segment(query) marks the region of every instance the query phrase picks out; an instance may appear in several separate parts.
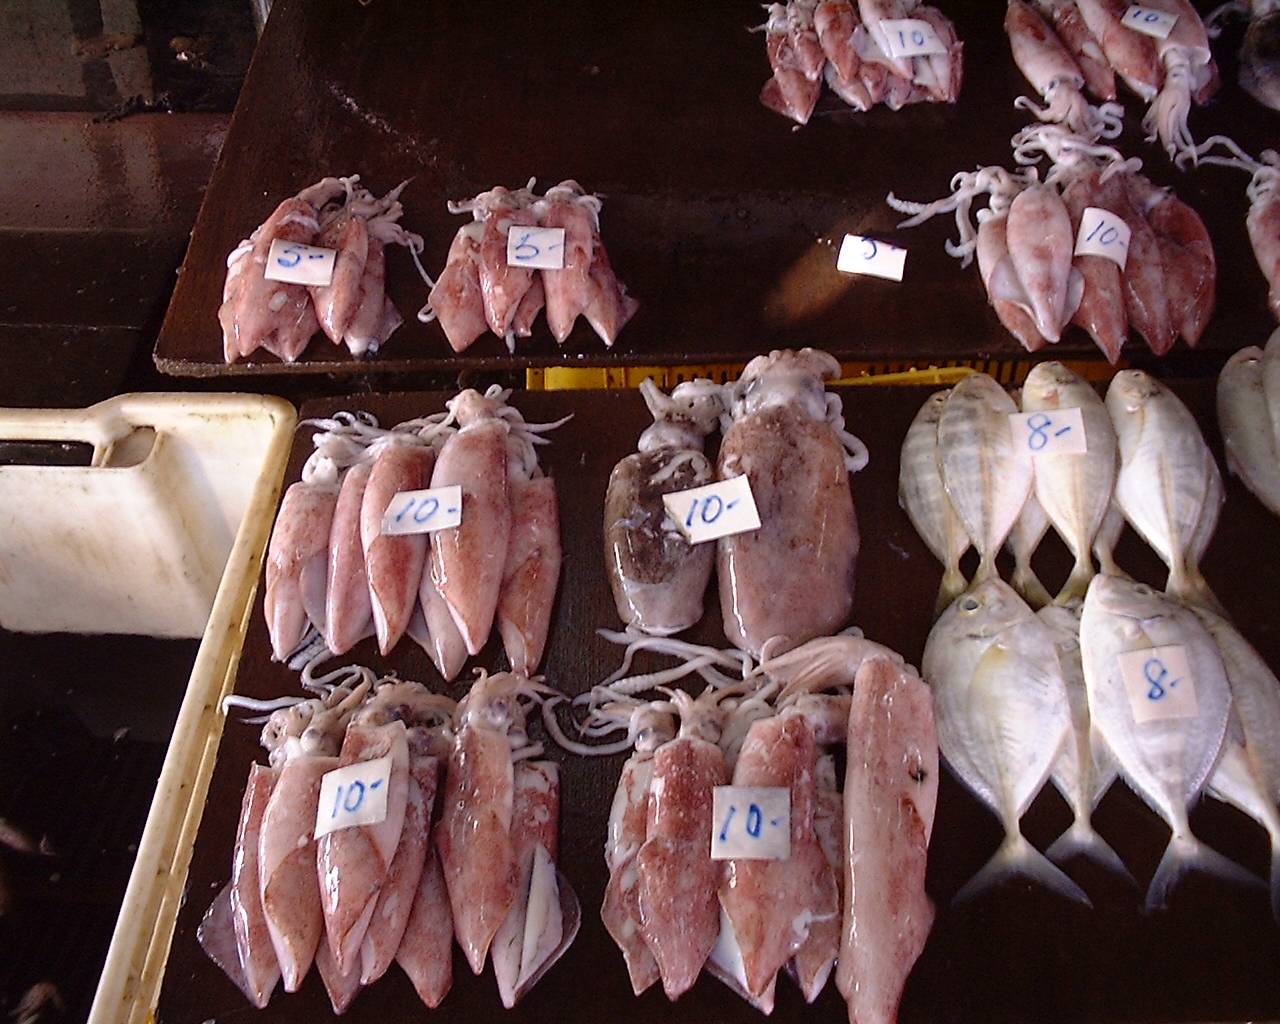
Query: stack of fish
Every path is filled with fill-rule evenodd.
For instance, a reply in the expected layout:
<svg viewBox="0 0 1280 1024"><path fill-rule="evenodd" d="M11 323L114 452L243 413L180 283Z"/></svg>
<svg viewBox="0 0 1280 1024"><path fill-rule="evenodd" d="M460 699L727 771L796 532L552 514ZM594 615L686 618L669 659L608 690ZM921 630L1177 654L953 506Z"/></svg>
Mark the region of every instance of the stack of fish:
<svg viewBox="0 0 1280 1024"><path fill-rule="evenodd" d="M910 517L946 568L941 603L965 583L958 562L971 542L982 556L974 582L945 608L926 644L922 672L934 693L941 753L961 781L1002 820L1006 838L988 864L956 894L968 899L1013 874L1023 874L1067 897L1087 902L1084 892L1053 863L1082 853L1127 876L1127 869L1090 823L1091 812L1118 773L1166 821L1173 836L1146 894L1148 907L1161 907L1182 873L1194 868L1250 884L1254 876L1202 844L1190 833L1187 812L1204 790L1239 807L1280 838L1272 761L1280 755L1280 684L1224 617L1199 568L1224 499L1220 474L1192 416L1172 392L1139 370L1116 375L1102 404L1090 386L1057 364L1041 364L1026 378L1022 407L1045 417L1029 424L1028 447L1063 428L1062 410L1080 409L1086 443L1083 451L1029 456L1010 447L1012 400L992 381L966 377L949 396L931 398L913 424L902 449L901 497ZM1021 589L1034 604L1048 597L1028 586L1030 555L1046 527L1026 523L1029 517L1053 524L1077 559L1057 601L1036 611L994 572L995 553L1021 520L1023 538L1015 542ZM1041 856L1019 832L1019 819L1051 778L1075 811L1072 827ZM1110 556L1126 520L1170 567L1166 594L1127 579ZM1280 874L1272 865L1273 906L1280 907ZM1090 550L1097 551L1104 572L1095 575ZM1039 499L1019 506L1019 493ZM1248 728L1235 707L1248 708Z"/></svg>
<svg viewBox="0 0 1280 1024"><path fill-rule="evenodd" d="M810 1003L817 998L834 969L837 987L848 1002L850 1022L893 1022L909 974L930 932L935 910L923 887L938 784L938 751L930 692L896 652L859 636L820 637L729 679L715 680L697 699L682 690L663 690L647 700L634 695L652 687L651 676L603 684L574 702L591 708L582 727L588 735L626 729L629 737L616 745L576 746L586 754L635 748L619 778L605 851L610 874L601 913L606 927L622 951L637 995L660 980L672 1001L691 988L704 968L766 1014L773 1009L778 972L786 967ZM729 831L750 807L715 809L714 789L726 785L787 790L789 810L754 832L784 829L785 853L736 849L713 855L714 834ZM845 784L838 788L832 747L847 744ZM712 652L701 652L689 665L703 671Z"/></svg>
<svg viewBox="0 0 1280 1024"><path fill-rule="evenodd" d="M448 253L447 264L432 289L420 319L438 319L454 352L464 351L488 329L515 351L515 338L531 336L536 315L545 308L548 327L559 344L567 339L579 316L584 316L599 338L611 347L622 329L640 306L615 276L599 233L600 196L586 193L576 181L566 180L537 197L532 179L524 188L511 190L499 185L468 200L449 204L450 213L472 213L474 220L458 230ZM544 246L533 241L533 232L521 239L521 229L563 229L563 241L550 244L559 247L559 266L547 266L524 259L537 256Z"/></svg>
<svg viewBox="0 0 1280 1024"><path fill-rule="evenodd" d="M1034 6L1021 0L1009 0L1005 23L1016 65L1049 105L1043 110L1026 103L1042 120L1066 123L1074 131L1084 131L1098 121L1098 112L1089 108L1080 91L1086 87L1098 100L1114 101L1116 75L1149 106L1143 124L1151 142L1158 138L1172 158L1192 153L1195 147L1187 123L1192 103L1205 104L1217 91L1219 80L1205 25L1189 0L1150 0L1134 19L1134 7L1120 0L1034 0ZM1135 22L1140 26L1149 21L1172 22L1163 36L1133 27Z"/></svg>
<svg viewBox="0 0 1280 1024"><path fill-rule="evenodd" d="M581 918L577 898L555 866L558 824L558 769L524 733L525 704L546 694L521 677L503 674L481 678L458 705L416 683L374 679L368 670L354 668L336 685L308 679L324 696L294 702L272 713L262 734L270 766L253 765L245 791L230 882L217 896L198 929L201 945L257 1008L265 1007L282 978L286 992L296 992L314 962L337 1014L345 1011L360 991L398 962L427 1006L438 1007L452 984L452 939L456 937L477 975L491 956L503 1004L511 1007L541 978L573 941ZM368 773L338 790L332 813L318 801L327 777L362 765ZM359 808L358 795L385 793L383 814L340 817L339 808ZM432 825L443 771L439 821Z"/></svg>
<svg viewBox="0 0 1280 1024"><path fill-rule="evenodd" d="M1198 214L1169 190L1158 188L1139 172L1140 160L1124 160L1119 151L1050 123L1026 129L1012 139L1016 161L1027 169L1014 173L996 165L954 177L952 196L929 203L903 202L890 193L888 201L893 208L913 215L900 226L915 226L937 214L955 211L960 240L946 249L966 266L975 255L986 292L1002 323L1030 352L1060 340L1069 324L1082 326L1114 364L1132 326L1159 356L1168 352L1180 336L1191 346L1199 342L1216 302L1216 260L1209 234ZM978 211L976 230L968 217L975 197L988 194L988 208ZM1046 154L1053 164L1043 183L1034 165ZM1080 238L1102 242L1098 248L1082 246Z"/></svg>
<svg viewBox="0 0 1280 1024"><path fill-rule="evenodd" d="M721 387L706 379L679 386L668 399L650 384L641 389L656 421L640 438L640 452L620 461L611 475L605 503L606 566L619 615L630 629L667 637L698 622L715 552L725 636L738 648L759 658L767 647L775 654L846 626L851 611L859 536L848 476L867 465L866 447L844 429L840 399L825 391L824 382L839 376L840 365L828 352L778 350L750 361L738 380ZM761 527L698 545L691 545L664 505L663 496L734 476L747 478ZM724 430L714 471L702 451L703 441L719 421Z"/></svg>
<svg viewBox="0 0 1280 1024"><path fill-rule="evenodd" d="M810 119L825 82L836 96L855 110L865 111L882 102L894 111L913 102L957 102L963 75L962 46L949 19L940 10L914 0L790 0L766 5L768 20L761 28L766 34L766 47L773 75L760 92L763 105L803 125ZM926 53L917 48L914 55L900 56L899 33L905 41L914 32L923 41L922 25L932 37ZM903 19L916 22L904 27Z"/></svg>
<svg viewBox="0 0 1280 1024"><path fill-rule="evenodd" d="M225 360L230 363L263 347L286 363L296 361L319 328L336 344L346 344L351 354L359 356L375 352L404 321L385 291L385 247L389 242L407 247L417 262L424 240L397 223L404 210L398 198L407 181L380 199L358 185L359 175L342 178L327 177L286 200L228 256L223 299L218 315L223 331ZM306 285L267 278L270 247L276 240L300 247L314 245L335 251L331 283ZM288 265L296 264L303 256L294 252Z"/></svg>
<svg viewBox="0 0 1280 1024"><path fill-rule="evenodd" d="M1268 340L1265 350L1254 345L1241 349L1229 359L1219 375L1217 390L1217 416L1223 440L1227 466L1271 512L1280 516L1280 329L1276 329Z"/></svg>
<svg viewBox="0 0 1280 1024"><path fill-rule="evenodd" d="M496 621L512 670L529 676L536 671L544 650L562 562L555 483L539 469L535 445L546 441L539 434L559 424L531 425L506 401L510 392L495 386L483 395L468 388L446 403L448 411L382 430L368 415L344 413L317 423L316 451L282 501L267 553L264 610L275 656L284 661L317 630L331 654L343 654L365 637L375 633L381 653L386 656L406 633L425 648L446 680L454 679L468 657L481 651ZM426 533L385 533L384 520L399 494L453 486L461 487L462 501L458 525Z"/></svg>

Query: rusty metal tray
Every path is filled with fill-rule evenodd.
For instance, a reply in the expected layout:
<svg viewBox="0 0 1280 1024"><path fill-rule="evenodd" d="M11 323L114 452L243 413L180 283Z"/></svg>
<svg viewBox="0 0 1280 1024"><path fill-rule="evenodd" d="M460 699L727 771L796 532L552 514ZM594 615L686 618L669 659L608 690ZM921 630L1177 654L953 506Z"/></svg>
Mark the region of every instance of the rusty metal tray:
<svg viewBox="0 0 1280 1024"><path fill-rule="evenodd" d="M1091 910L1016 882L975 903L952 908L949 899L1000 843L996 820L944 772L927 884L941 911L928 944L905 990L901 1021L1174 1021L1280 1019L1280 937L1264 895L1193 875L1180 885L1164 913L1144 915L1141 892L1083 862L1067 867L1095 901ZM357 997L344 1019L356 1022L488 1020L594 1022L604 1016L656 1022L757 1020L758 1013L707 975L673 1007L657 989L633 998L621 956L599 922L598 911L606 879L602 853L606 819L622 756L588 760L551 751L562 763L561 866L584 905L582 932L564 958L514 1011L502 1011L490 972L473 978L456 949L454 988L437 1011L426 1011L397 967ZM543 464L558 483L566 561L544 669L549 682L569 693L581 692L616 667L620 651L597 636L596 627L617 625L602 566L601 507L608 474L650 420L636 392L518 393L512 400L532 422L574 414L542 452ZM853 617L869 637L890 644L918 665L941 572L896 504L897 455L907 426L930 388L840 388L849 427L869 445L871 465L851 480L863 536ZM226 723L177 921L155 1019L163 1024L247 1019L288 1022L330 1020L328 999L314 971L296 995L277 993L266 1010L256 1014L195 943L195 928L217 889L228 880L235 827L248 764L261 758L255 726ZM1268 565L1257 554L1280 545L1280 524L1234 481L1204 571L1238 624L1272 664L1280 663L1276 602ZM1105 798L1094 821L1144 885L1156 867L1168 830L1119 784ZM1193 818L1203 839L1265 877L1269 852L1263 830L1229 808L1206 801ZM240 663L236 691L263 697L298 691L295 674L271 660L259 596ZM442 408L442 394L342 397L306 405L303 417L345 408L365 408L386 424ZM790 983L779 983L775 1020L842 1022L846 1009L831 985L810 1008ZM428 682L439 679L416 646L401 644L385 662L367 640L349 658ZM1066 804L1046 790L1024 821L1024 832L1041 848L1070 823ZM1141 578L1162 582L1161 566L1130 532L1119 547L1120 562ZM1215 445L1212 380L1178 386ZM1047 539L1036 562L1050 586L1064 579L1070 563L1064 548ZM715 598L692 638L724 645ZM285 481L296 479L311 441L301 430ZM490 669L503 664L497 644L472 661Z"/></svg>
<svg viewBox="0 0 1280 1024"><path fill-rule="evenodd" d="M1013 64L1001 24L1002 6L979 0L944 0L965 45L965 80L959 103L855 113L828 95L803 129L760 105L757 96L769 74L756 0L629 4L584 0L460 3L455 0L277 0L256 53L207 194L153 355L161 371L182 376L301 373L352 374L642 362L653 365L740 361L761 348L820 345L844 360L921 360L1023 354L986 304L976 267L962 268L942 250L955 228L949 217L903 232L885 194L926 201L946 195L953 173L993 162L1012 167L1009 138L1031 118L1012 103L1029 89ZM437 326L414 319L428 292L402 249L388 254L388 291L407 321L376 357L358 360L319 337L292 366L264 353L225 365L217 316L228 254L282 199L324 175L357 173L380 193L407 179L404 224L426 238L425 266L438 273L460 221L445 203L536 176L542 189L568 176L606 197L601 227L614 267L643 307L608 351L583 322L560 348L541 319L513 357L492 334L457 356ZM1271 326L1265 286L1244 233L1245 176L1219 167L1179 174L1158 147L1142 141L1140 102L1126 95L1129 127L1120 147L1202 213L1213 236L1219 263L1219 306L1199 349L1211 357L1264 339ZM1196 138L1227 131L1252 154L1275 143L1280 116L1248 98L1235 83L1236 27L1216 46L1224 85L1216 100L1191 115ZM910 248L902 284L836 274L833 247L847 230L871 234ZM1072 329L1057 350L1066 356L1099 355L1083 331ZM1146 347L1135 339L1125 356L1142 361Z"/></svg>

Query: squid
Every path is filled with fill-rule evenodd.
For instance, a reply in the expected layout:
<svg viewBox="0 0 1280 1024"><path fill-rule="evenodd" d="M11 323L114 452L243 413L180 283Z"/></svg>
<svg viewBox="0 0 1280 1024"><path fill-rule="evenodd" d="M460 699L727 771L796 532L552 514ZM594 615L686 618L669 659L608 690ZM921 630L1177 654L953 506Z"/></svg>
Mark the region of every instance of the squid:
<svg viewBox="0 0 1280 1024"><path fill-rule="evenodd" d="M1159 140L1172 159L1184 154L1194 156L1196 145L1187 125L1191 103L1204 104L1214 95L1219 85L1218 71L1209 46L1208 34L1199 14L1188 0L1151 0L1149 7L1177 17L1166 38L1156 40L1157 53L1164 69L1164 80L1143 121L1149 141Z"/></svg>
<svg viewBox="0 0 1280 1024"><path fill-rule="evenodd" d="M1160 91L1164 75L1158 53L1155 39L1126 27L1121 21L1129 5L1127 0L1076 0L1076 6L1084 23L1098 43L1112 69L1132 91L1144 101L1150 103Z"/></svg>
<svg viewBox="0 0 1280 1024"><path fill-rule="evenodd" d="M1086 23L1075 0L1036 0L1036 6L1040 13L1051 22L1059 38L1072 54L1084 78L1088 90L1098 99L1105 102L1116 101L1115 73L1101 47Z"/></svg>
<svg viewBox="0 0 1280 1024"><path fill-rule="evenodd" d="M403 320L384 291L386 243L396 243L408 248L424 279L429 281L418 262L424 239L398 225L403 208L398 199L407 181L380 199L366 189L358 188L359 175L339 178L327 177L280 204L268 219L230 253L222 303L218 315L223 331L225 360L230 363L263 347L287 364L297 360L318 330L323 329L335 344L345 343L354 356L375 352ZM335 252L333 276L329 284L312 286L268 280L265 276L271 244L277 240L331 248Z"/></svg>
<svg viewBox="0 0 1280 1024"><path fill-rule="evenodd" d="M717 571L725 635L738 648L758 656L768 645L777 652L844 626L851 609L859 536L848 475L865 467L868 457L863 444L845 430L838 397L825 393L824 381L839 376L839 363L827 353L805 348L799 352L781 350L753 359L733 386L717 466L719 477L747 476L762 525L758 530L721 538L717 543Z"/></svg>
<svg viewBox="0 0 1280 1024"><path fill-rule="evenodd" d="M611 472L605 499L604 538L606 569L619 617L630 627L655 636L673 635L696 624L702 617L704 596L714 564L715 547L711 544L691 545L665 508L662 495L708 484L715 480L715 468L703 452L704 440L717 426L724 407L721 387L706 379L680 383L668 397L649 378L640 384L640 392L655 421L640 436L637 453L622 458Z"/></svg>
<svg viewBox="0 0 1280 1024"><path fill-rule="evenodd" d="M554 764L531 760L541 753L541 745L530 743L524 729L524 700L540 696L546 690L512 673L481 674L455 711L455 740L448 760L442 817L435 838L451 907L455 934L474 973L480 973L491 954L504 1003L513 1004L554 964L575 938L581 915L577 898L566 879L554 869L554 838L558 788Z"/></svg>
<svg viewBox="0 0 1280 1024"><path fill-rule="evenodd" d="M773 75L761 90L760 99L764 105L802 125L807 123L821 95L826 54L813 20L813 10L802 3L793 2L788 4L775 3L767 5L768 19L762 28L765 33L766 49ZM826 45L835 46L834 39Z"/></svg>
<svg viewBox="0 0 1280 1024"><path fill-rule="evenodd" d="M274 657L282 662L301 644L309 628L324 630L329 544L333 516L338 496L338 471L332 461L311 458L304 467L302 478L287 489L273 527L265 562L264 612Z"/></svg>
<svg viewBox="0 0 1280 1024"><path fill-rule="evenodd" d="M482 221L473 221L460 228L453 239L446 258L446 267L438 276L429 294L427 305L418 318L427 319L427 311L439 321L448 342L455 352L465 351L489 328L479 273L484 226Z"/></svg>

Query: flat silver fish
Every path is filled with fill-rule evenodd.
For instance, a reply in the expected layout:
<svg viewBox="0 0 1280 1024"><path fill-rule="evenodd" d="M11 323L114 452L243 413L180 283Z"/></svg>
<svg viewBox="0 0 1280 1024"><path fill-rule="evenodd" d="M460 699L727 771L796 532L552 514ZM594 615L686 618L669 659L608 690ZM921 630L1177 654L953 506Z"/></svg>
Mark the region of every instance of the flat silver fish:
<svg viewBox="0 0 1280 1024"><path fill-rule="evenodd" d="M908 429L901 449L899 477L899 502L928 548L945 567L934 612L937 617L967 586L967 581L960 569L960 560L971 545L969 536L951 504L944 487L939 459L937 425L943 406L952 391L948 389L934 393L924 403Z"/></svg>
<svg viewBox="0 0 1280 1024"><path fill-rule="evenodd" d="M1105 398L1119 441L1120 467L1116 480L1115 499L1125 518L1170 568L1166 591L1177 598L1217 609L1221 608L1200 571L1199 561L1212 535L1224 497L1220 472L1190 411L1169 389L1141 370L1125 370L1115 375Z"/></svg>
<svg viewBox="0 0 1280 1024"><path fill-rule="evenodd" d="M1015 449L1008 417L1018 411L1014 401L991 376L975 372L962 379L953 389L944 406L938 422L938 440L944 485L953 505L981 558L974 583L996 575L995 559L1015 523L1033 486L1033 467L1029 453Z"/></svg>
<svg viewBox="0 0 1280 1024"><path fill-rule="evenodd" d="M957 892L956 902L978 895L1011 875L1024 875L1068 898L1088 904L1086 893L1029 843L1020 832L1019 821L1045 783L1071 726L1070 710L1053 635L1009 585L993 576L958 598L933 627L923 653L922 675L933 691L940 752L960 780L1001 819L1006 838L987 864Z"/></svg>
<svg viewBox="0 0 1280 1024"><path fill-rule="evenodd" d="M1191 869L1250 884L1258 882L1249 872L1202 843L1192 832L1187 815L1219 761L1232 707L1231 689L1216 642L1191 610L1147 585L1100 574L1091 582L1081 617L1081 651L1091 719L1115 755L1125 780L1168 824L1173 833L1145 896L1148 910L1163 907L1178 880ZM1181 676L1165 662L1169 652L1152 655L1141 668L1135 685L1127 683L1122 666L1129 652L1180 647L1189 670L1189 678Z"/></svg>
<svg viewBox="0 0 1280 1024"><path fill-rule="evenodd" d="M1075 566L1055 602L1062 604L1083 596L1094 571L1090 551L1110 505L1117 471L1118 455L1115 431L1108 410L1091 385L1061 363L1052 361L1038 364L1029 372L1022 389L1022 412L1054 415L1060 410L1079 409L1083 425L1087 451L1077 454L1048 454L1037 457L1035 467L1035 494L1044 512L1075 557Z"/></svg>

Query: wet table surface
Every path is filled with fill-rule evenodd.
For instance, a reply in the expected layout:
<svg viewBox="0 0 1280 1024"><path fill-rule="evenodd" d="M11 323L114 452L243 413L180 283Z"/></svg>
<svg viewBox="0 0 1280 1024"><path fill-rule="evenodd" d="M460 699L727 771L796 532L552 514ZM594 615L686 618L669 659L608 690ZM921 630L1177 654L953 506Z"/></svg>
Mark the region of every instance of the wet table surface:
<svg viewBox="0 0 1280 1024"><path fill-rule="evenodd" d="M943 771L926 888L940 907L937 923L905 990L901 1021L1170 1021L1280 1018L1280 938L1265 895L1194 874L1178 885L1165 912L1145 914L1142 891L1085 861L1073 861L1066 869L1093 899L1088 909L1016 880L973 902L952 908L950 899L1000 844L997 820ZM643 1021L752 1021L758 1013L707 975L673 1007L656 988L635 999L620 954L600 924L598 910L607 878L602 853L608 811L623 755L589 759L567 754L551 745L548 754L561 763L560 867L576 889L583 907L581 933L563 958L514 1011L502 1011L491 972L473 978L455 946L454 987L438 1011L424 1009L398 967L359 995L344 1021L426 1020L598 1021L603 1016ZM548 683L571 695L583 692L618 666L621 651L597 635L597 628L619 626L604 573L600 516L608 474L650 420L637 393L516 394L512 401L532 423L574 414L541 451L542 465L558 484L565 558L543 673ZM888 644L919 665L941 572L896 503L898 451L907 426L929 391L921 388L842 388L846 420L870 449L870 465L851 479L862 535L853 619L867 637ZM258 727L231 721L225 728L159 1002L158 1021L171 1024L240 1019L248 1010L244 997L199 950L194 931L216 891L229 877L235 826L249 763L266 760L257 744ZM1280 545L1280 524L1233 479L1203 570L1240 629L1273 665L1280 664L1274 572L1257 553ZM1145 891L1169 831L1123 784L1115 784L1093 818ZM1207 799L1193 812L1193 826L1202 839L1265 878L1270 864L1265 832L1235 811ZM239 669L236 691L261 698L300 692L296 673L272 661L259 598ZM445 394L339 397L303 407L304 416L356 408L375 413L385 425L441 409ZM279 991L257 1020L311 1022L330 1019L328 998L314 971L295 995ZM384 660L366 639L346 659L440 687L439 678L419 648L405 640ZM780 981L774 1020L842 1022L846 1012L832 985L809 1008L787 980ZM1070 824L1070 811L1048 788L1023 820L1024 833L1041 850ZM1119 563L1139 578L1162 585L1163 567L1130 530L1118 548ZM1218 455L1211 381L1179 386ZM1052 535L1041 546L1035 565L1052 591L1065 579L1071 559ZM713 586L703 622L688 634L691 640L725 646ZM301 430L285 483L295 480L310 449L309 431ZM497 670L506 662L493 641L471 664Z"/></svg>
<svg viewBox="0 0 1280 1024"><path fill-rule="evenodd" d="M382 372L566 364L740 362L760 350L817 344L845 360L938 359L1021 354L986 302L975 265L964 269L942 249L956 234L951 216L905 231L884 196L930 201L948 194L952 174L991 163L1013 168L1008 139L1031 119L1012 102L1030 90L1012 62L997 3L957 0L943 5L965 45L965 79L959 103L853 112L828 93L803 129L761 106L757 95L770 73L755 0L617 5L591 0L499 2L278 0L254 59L154 353L161 370L178 375ZM325 175L354 174L379 194L406 180L404 225L426 238L425 267L438 274L460 220L445 205L500 184L515 188L535 176L541 190L567 177L604 196L601 231L616 272L643 305L609 351L583 321L560 348L541 319L513 356L488 333L461 356L450 351L439 325L414 319L428 292L403 249L388 253L388 291L407 321L376 356L360 362L319 336L291 367L262 352L227 367L217 321L227 254L286 197ZM1141 133L1142 104L1127 92L1123 153L1143 158L1145 173L1198 209L1212 234L1220 270L1218 309L1199 347L1212 358L1265 338L1271 327L1264 284L1243 229L1245 175L1213 166L1182 175ZM1275 142L1280 115L1257 104L1235 85L1238 25L1215 45L1224 83L1216 99L1190 116L1196 139L1226 131L1253 155ZM834 269L836 246L845 232L866 233L910 249L902 283L840 275ZM1072 327L1057 351L1097 355L1084 331ZM1146 348L1135 338L1125 356L1140 361Z"/></svg>

